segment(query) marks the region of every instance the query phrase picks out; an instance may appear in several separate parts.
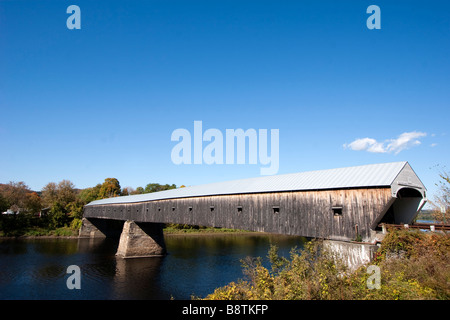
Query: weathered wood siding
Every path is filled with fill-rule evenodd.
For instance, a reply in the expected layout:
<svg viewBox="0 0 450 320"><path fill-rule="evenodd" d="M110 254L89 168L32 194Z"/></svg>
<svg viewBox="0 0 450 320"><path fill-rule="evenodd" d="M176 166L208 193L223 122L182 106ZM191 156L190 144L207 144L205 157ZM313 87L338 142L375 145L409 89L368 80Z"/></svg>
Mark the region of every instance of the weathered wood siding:
<svg viewBox="0 0 450 320"><path fill-rule="evenodd" d="M84 212L86 218L90 217L121 220L132 220L140 222L177 223L195 225L230 228L320 238L343 240L356 239L356 224L358 233L365 239L370 238L370 226L377 217L384 212L392 197L390 187L376 188L306 191L227 195L221 195L160 200L123 204L112 204L92 206L86 206ZM342 214L336 216L333 212L333 207L342 207Z"/></svg>

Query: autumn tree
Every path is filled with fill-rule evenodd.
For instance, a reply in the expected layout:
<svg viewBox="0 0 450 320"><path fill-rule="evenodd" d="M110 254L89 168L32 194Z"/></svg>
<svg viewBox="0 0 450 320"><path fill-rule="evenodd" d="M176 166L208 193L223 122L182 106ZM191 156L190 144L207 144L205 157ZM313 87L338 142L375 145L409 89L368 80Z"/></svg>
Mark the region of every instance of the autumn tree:
<svg viewBox="0 0 450 320"><path fill-rule="evenodd" d="M41 199L37 193L35 192L30 192L32 193L27 193L26 197L27 197L25 201L26 201L26 210L30 212L31 213L39 213L42 207L41 203Z"/></svg>
<svg viewBox="0 0 450 320"><path fill-rule="evenodd" d="M48 183L42 190L42 196L43 206L50 207L56 202L60 203L62 207L66 207L68 205L72 202L76 200L77 196L77 191L74 185L71 181L67 180L63 180L57 184L53 182Z"/></svg>
<svg viewBox="0 0 450 320"><path fill-rule="evenodd" d="M53 182L51 182L46 185L45 185L41 191L41 193L42 203L44 207L51 207L52 204L56 201L58 197L57 184Z"/></svg>
<svg viewBox="0 0 450 320"><path fill-rule="evenodd" d="M115 178L106 178L99 191L99 199L101 199L120 196L121 194L121 187L119 181Z"/></svg>
<svg viewBox="0 0 450 320"><path fill-rule="evenodd" d="M35 210L35 206L29 207L30 201L29 193L33 193L24 182L14 182L12 181L7 184L0 185L1 203L2 207L6 207L6 209L10 209L17 213L18 212L27 212ZM33 199L37 200L34 196ZM36 194L37 198L39 196Z"/></svg>
<svg viewBox="0 0 450 320"><path fill-rule="evenodd" d="M127 196L133 194L134 191L135 193L135 189L131 187L124 187L122 190L121 195L123 196Z"/></svg>

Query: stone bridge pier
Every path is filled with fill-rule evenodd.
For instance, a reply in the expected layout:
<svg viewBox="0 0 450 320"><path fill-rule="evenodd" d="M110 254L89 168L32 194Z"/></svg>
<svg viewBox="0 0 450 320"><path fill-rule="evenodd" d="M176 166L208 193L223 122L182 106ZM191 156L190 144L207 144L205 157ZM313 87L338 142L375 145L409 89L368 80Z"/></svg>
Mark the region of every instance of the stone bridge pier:
<svg viewBox="0 0 450 320"><path fill-rule="evenodd" d="M115 255L121 258L159 257L166 255L166 249L163 232L163 224L159 223L137 222L130 220L124 221L108 219L92 218L83 218L79 234L79 238L91 238L120 237L118 249Z"/></svg>

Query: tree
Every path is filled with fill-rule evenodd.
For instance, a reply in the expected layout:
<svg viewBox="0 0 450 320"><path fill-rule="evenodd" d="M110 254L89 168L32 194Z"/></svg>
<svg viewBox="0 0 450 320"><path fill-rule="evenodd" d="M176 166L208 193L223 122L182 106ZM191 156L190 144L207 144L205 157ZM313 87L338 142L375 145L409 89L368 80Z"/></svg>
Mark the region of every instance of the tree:
<svg viewBox="0 0 450 320"><path fill-rule="evenodd" d="M175 184L170 185L168 184L162 185L158 183L148 183L144 190L144 193L149 193L173 189L177 188Z"/></svg>
<svg viewBox="0 0 450 320"><path fill-rule="evenodd" d="M10 205L6 199L2 194L1 192L0 194L0 214L5 211L10 207Z"/></svg>
<svg viewBox="0 0 450 320"><path fill-rule="evenodd" d="M121 189L119 181L115 178L106 178L99 191L99 198L101 199L120 196L121 194Z"/></svg>
<svg viewBox="0 0 450 320"><path fill-rule="evenodd" d="M79 195L79 199L85 204L86 204L92 201L99 199L99 195L102 184L98 184L94 187L88 188L81 190L81 191Z"/></svg>
<svg viewBox="0 0 450 320"><path fill-rule="evenodd" d="M48 183L42 190L42 202L45 207L50 207L56 202L60 203L64 208L70 203L76 200L77 196L77 192L74 185L71 181L67 180L63 180L57 184L53 182Z"/></svg>
<svg viewBox="0 0 450 320"><path fill-rule="evenodd" d="M438 193L434 198L434 202L431 202L435 210L433 212L433 217L436 221L441 222L448 222L450 217L450 177L449 172L443 171L439 172L440 179L436 185L438 186Z"/></svg>
<svg viewBox="0 0 450 320"><path fill-rule="evenodd" d="M45 207L51 207L54 202L58 200L58 197L57 184L53 182L49 182L46 186L45 185L41 191L42 205Z"/></svg>
<svg viewBox="0 0 450 320"><path fill-rule="evenodd" d="M1 192L4 201L3 205L7 204L9 208L16 212L25 211L27 210L27 201L28 199L27 194L32 192L27 185L23 182L14 182L12 181L7 184L1 185L0 194Z"/></svg>
<svg viewBox="0 0 450 320"><path fill-rule="evenodd" d="M77 192L74 185L71 181L67 180L62 180L62 181L58 183L57 190L57 198L60 203L65 207L67 207L70 203L75 201L77 197Z"/></svg>
<svg viewBox="0 0 450 320"><path fill-rule="evenodd" d="M82 219L83 214L83 210L84 204L82 200L78 199L70 203L66 206L66 210L68 211L68 216L69 216L75 219Z"/></svg>
<svg viewBox="0 0 450 320"><path fill-rule="evenodd" d="M63 227L67 221L67 219L66 212L64 207L60 202L56 201L51 205L51 208L49 212L50 224L51 228L56 228Z"/></svg>
<svg viewBox="0 0 450 320"><path fill-rule="evenodd" d="M26 210L30 213L34 214L35 213L39 213L42 207L41 206L41 199L37 193L36 192L32 192L27 194L26 205Z"/></svg>
<svg viewBox="0 0 450 320"><path fill-rule="evenodd" d="M145 193L144 190L144 188L142 187L137 187L134 193L132 194L141 194Z"/></svg>
<svg viewBox="0 0 450 320"><path fill-rule="evenodd" d="M126 196L134 194L135 190L134 188L130 187L124 187L122 190L121 194L122 196Z"/></svg>

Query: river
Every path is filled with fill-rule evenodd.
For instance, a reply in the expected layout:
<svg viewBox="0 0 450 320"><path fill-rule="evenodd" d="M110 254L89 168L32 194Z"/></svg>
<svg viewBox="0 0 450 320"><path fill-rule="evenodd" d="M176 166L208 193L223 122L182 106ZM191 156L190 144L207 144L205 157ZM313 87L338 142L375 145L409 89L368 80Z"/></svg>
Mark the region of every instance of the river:
<svg viewBox="0 0 450 320"><path fill-rule="evenodd" d="M216 288L243 277L240 259L247 257L262 257L266 263L268 250L271 243L280 247L280 254L287 256L293 246L302 247L305 239L301 237L261 234L231 234L183 235L166 235L165 239L168 255L160 258L119 259L115 257L119 239L60 239L62 238L0 240L0 299L168 299L190 299L192 295L204 297ZM66 282L71 275L66 269L71 265L80 267L80 289L68 289Z"/></svg>

